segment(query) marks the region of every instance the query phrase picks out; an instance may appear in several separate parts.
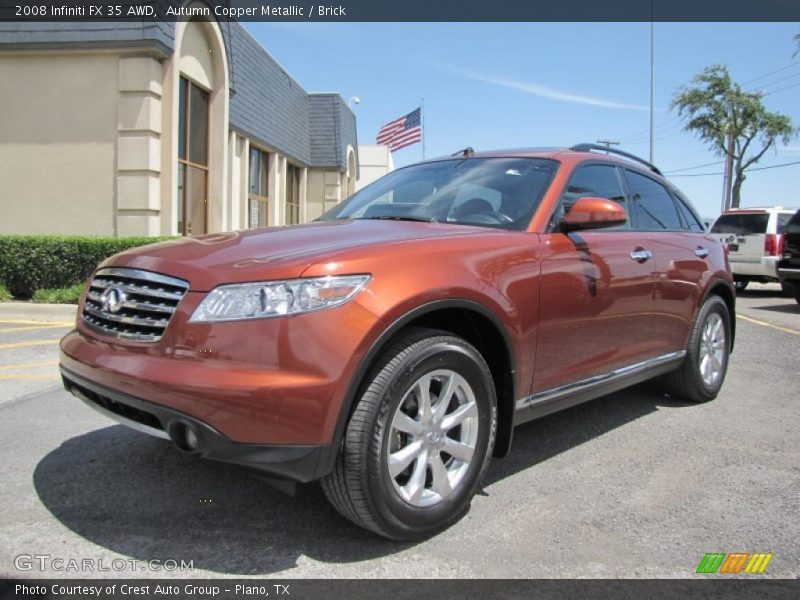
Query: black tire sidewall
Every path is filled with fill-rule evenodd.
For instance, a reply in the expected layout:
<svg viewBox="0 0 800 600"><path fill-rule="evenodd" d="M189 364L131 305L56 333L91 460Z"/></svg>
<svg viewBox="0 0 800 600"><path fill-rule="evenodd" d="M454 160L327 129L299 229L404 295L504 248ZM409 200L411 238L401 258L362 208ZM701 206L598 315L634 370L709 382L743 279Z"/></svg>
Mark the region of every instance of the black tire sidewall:
<svg viewBox="0 0 800 600"><path fill-rule="evenodd" d="M466 512L488 465L496 431L497 414L495 392L490 373L484 361L473 348L455 338L445 340L439 339L411 354L392 375L386 387L376 421L376 434L372 440L369 455L369 490L376 509L387 524L400 536L432 533L450 524ZM391 421L399 404L412 384L425 374L440 369L450 369L464 377L474 391L478 408L479 430L474 457L467 473L454 494L435 505L428 507L414 507L401 498L394 488L387 466L388 436Z"/></svg>

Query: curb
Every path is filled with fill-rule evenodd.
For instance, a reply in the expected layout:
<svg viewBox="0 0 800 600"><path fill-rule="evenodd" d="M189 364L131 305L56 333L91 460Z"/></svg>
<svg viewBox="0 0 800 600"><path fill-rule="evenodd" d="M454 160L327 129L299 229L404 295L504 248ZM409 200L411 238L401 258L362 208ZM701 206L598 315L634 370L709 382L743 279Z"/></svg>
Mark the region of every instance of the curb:
<svg viewBox="0 0 800 600"><path fill-rule="evenodd" d="M76 319L77 309L77 305L63 304L41 304L25 302L0 302L0 321L19 320L39 322L65 322L74 323Z"/></svg>

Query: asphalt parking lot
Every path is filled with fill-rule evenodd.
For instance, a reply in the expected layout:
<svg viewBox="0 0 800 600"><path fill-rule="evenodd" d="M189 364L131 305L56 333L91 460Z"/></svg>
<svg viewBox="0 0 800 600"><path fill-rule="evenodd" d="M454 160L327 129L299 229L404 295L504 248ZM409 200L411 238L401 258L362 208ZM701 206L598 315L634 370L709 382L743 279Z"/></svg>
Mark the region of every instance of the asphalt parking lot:
<svg viewBox="0 0 800 600"><path fill-rule="evenodd" d="M424 543L402 544L385 541L349 525L329 507L318 485L304 486L292 499L245 471L179 454L168 443L133 432L98 415L62 390L57 373L57 339L71 327L68 323L0 322L0 463L4 468L0 493L0 574L13 577L64 576L144 576L131 568L108 572L18 571L14 564L19 555L48 555L52 558L98 560L109 566L114 559L193 561L194 570L153 576L386 577L693 577L700 560L709 552L772 552L765 576L791 578L800 577L800 307L793 299L778 297L775 286L755 286L738 297L738 336L725 387L716 401L694 406L665 397L654 384L644 384L538 421L517 430L512 455L492 464L483 493L476 497L468 516L449 530Z"/></svg>

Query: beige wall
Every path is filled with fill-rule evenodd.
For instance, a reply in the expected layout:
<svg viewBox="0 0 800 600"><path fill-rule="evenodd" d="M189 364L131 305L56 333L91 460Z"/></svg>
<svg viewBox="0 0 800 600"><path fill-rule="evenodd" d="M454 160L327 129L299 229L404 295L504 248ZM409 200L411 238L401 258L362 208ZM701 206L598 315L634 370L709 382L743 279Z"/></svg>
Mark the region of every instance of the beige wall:
<svg viewBox="0 0 800 600"><path fill-rule="evenodd" d="M359 145L360 176L355 187L357 191L388 173L394 170L393 158L389 147L384 145Z"/></svg>
<svg viewBox="0 0 800 600"><path fill-rule="evenodd" d="M181 22L176 31L177 54L163 61L136 51L21 54L9 53L0 54L0 233L80 234L114 236L177 234L177 88L180 75L194 80L211 91L209 146L208 226L210 232L240 230L248 225L248 152L251 141L228 128L228 73L218 26L206 23ZM310 221L341 200L355 187L355 153L349 147L347 171L302 168L298 177L301 221ZM270 155L270 225L284 224L287 157L266 147Z"/></svg>
<svg viewBox="0 0 800 600"><path fill-rule="evenodd" d="M27 55L7 53L0 56L0 216L0 233L49 234L82 234L115 235L117 109L118 56L113 55Z"/></svg>

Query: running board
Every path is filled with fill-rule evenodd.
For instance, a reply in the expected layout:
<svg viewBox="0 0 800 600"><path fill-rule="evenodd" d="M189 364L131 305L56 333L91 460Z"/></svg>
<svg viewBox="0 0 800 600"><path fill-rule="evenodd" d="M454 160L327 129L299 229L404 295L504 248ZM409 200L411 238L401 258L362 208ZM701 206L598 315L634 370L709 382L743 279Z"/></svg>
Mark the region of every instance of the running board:
<svg viewBox="0 0 800 600"><path fill-rule="evenodd" d="M663 355L588 378L544 391L516 401L514 425L538 418L625 388L670 371L677 367L686 355L686 350Z"/></svg>

